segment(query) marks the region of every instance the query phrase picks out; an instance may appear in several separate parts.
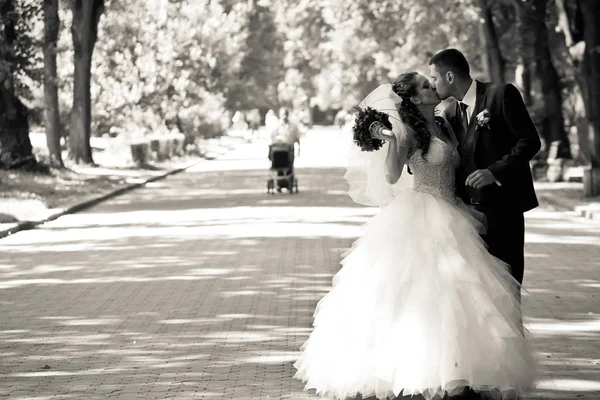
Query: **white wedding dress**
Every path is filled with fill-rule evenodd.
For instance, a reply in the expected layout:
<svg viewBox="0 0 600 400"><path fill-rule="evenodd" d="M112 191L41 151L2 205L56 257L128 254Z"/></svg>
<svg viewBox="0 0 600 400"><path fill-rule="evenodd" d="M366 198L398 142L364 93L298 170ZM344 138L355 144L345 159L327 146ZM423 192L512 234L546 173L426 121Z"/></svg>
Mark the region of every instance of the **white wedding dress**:
<svg viewBox="0 0 600 400"><path fill-rule="evenodd" d="M454 195L455 170L460 161L455 141L450 144L432 136L428 153L424 158L420 150L411 153L407 160L414 177L412 188L404 188L364 226L362 237L344 254L341 270L334 277L332 290L318 303L314 316L314 329L301 350L301 354L294 365L297 369L295 377L306 382L306 389L315 389L318 395L342 399L359 394L381 398L421 394L427 399L460 392L467 386L497 398L521 395L533 385L537 367L523 332L521 320L518 282L511 277L507 265L489 254L479 234L484 228L478 217Z"/></svg>

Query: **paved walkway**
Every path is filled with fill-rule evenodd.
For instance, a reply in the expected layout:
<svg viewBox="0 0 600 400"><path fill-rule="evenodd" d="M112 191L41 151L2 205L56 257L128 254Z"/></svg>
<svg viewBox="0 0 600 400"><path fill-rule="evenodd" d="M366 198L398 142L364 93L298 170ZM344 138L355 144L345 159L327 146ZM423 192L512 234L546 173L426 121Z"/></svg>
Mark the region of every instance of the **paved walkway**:
<svg viewBox="0 0 600 400"><path fill-rule="evenodd" d="M204 162L192 170L115 199L83 213L63 217L39 229L17 233L0 241L0 399L310 399L316 397L302 391L302 384L293 379L293 360L309 332L313 308L328 288L341 254L359 234L359 227L374 213L373 209L356 206L346 197L341 158L335 156L336 135L330 131L313 131L305 141L298 161L299 195L266 195L266 144L248 144L218 160ZM596 399L600 397L600 267L600 224L541 209L528 214L526 295L524 305L535 343L551 373L533 398L574 399Z"/></svg>

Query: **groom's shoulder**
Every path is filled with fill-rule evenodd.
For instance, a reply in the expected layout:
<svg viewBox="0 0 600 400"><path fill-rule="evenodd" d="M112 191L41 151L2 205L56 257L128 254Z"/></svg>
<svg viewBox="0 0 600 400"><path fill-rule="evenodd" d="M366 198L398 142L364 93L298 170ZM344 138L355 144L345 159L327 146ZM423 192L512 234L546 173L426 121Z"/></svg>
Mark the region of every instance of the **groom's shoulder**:
<svg viewBox="0 0 600 400"><path fill-rule="evenodd" d="M486 82L478 81L480 84L484 86L486 94L489 95L493 95L497 93L501 93L503 92L506 85L505 83Z"/></svg>
<svg viewBox="0 0 600 400"><path fill-rule="evenodd" d="M516 93L520 93L516 86L511 83L505 83L483 82L479 82L485 86L486 93L490 96L497 96L503 98L506 94L513 95Z"/></svg>

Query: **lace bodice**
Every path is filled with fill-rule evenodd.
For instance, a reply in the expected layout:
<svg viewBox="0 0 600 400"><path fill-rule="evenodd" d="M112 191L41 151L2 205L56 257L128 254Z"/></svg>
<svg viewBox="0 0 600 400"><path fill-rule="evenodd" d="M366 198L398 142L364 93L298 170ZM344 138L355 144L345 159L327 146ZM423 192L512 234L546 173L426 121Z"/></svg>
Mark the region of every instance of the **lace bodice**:
<svg viewBox="0 0 600 400"><path fill-rule="evenodd" d="M420 149L411 152L408 157L408 162L414 178L413 189L422 192L429 193L456 203L457 199L455 195L455 171L460 163L460 157L455 144L447 143L436 137L432 136L429 148L427 153L424 158Z"/></svg>

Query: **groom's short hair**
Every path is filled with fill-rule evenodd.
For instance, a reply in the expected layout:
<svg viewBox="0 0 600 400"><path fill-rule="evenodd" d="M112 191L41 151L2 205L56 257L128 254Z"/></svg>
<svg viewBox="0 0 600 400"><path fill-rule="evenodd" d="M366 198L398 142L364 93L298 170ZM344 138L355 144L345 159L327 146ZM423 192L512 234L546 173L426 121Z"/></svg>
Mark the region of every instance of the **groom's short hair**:
<svg viewBox="0 0 600 400"><path fill-rule="evenodd" d="M434 65L446 71L453 71L457 76L466 78L470 76L470 66L465 56L458 49L450 48L441 51L430 58L429 65Z"/></svg>

